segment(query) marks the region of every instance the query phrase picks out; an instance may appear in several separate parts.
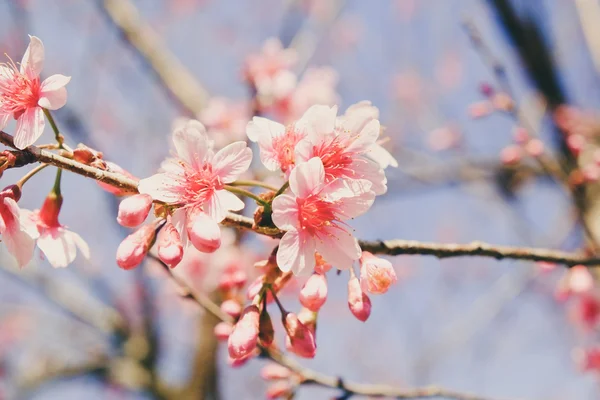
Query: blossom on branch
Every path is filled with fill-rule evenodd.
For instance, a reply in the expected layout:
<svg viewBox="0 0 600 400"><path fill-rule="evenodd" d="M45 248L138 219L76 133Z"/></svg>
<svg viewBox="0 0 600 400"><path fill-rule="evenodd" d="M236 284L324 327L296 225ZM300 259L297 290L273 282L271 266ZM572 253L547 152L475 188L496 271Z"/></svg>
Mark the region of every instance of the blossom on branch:
<svg viewBox="0 0 600 400"><path fill-rule="evenodd" d="M53 75L41 82L40 75L44 62L44 47L41 40L34 36L30 36L30 42L19 67L13 62L0 65L0 129L4 128L11 117L17 120L16 130L14 136L14 145L19 149L23 149L35 143L43 132L45 124L43 109L54 110L61 108L66 104L67 98L66 85L72 78L58 74Z"/></svg>
<svg viewBox="0 0 600 400"><path fill-rule="evenodd" d="M20 268L26 265L32 258L35 245L35 239L38 235L35 225L27 218L23 218L23 212L16 203L20 197L20 190L15 184L0 192L0 233L2 240L10 254L14 256Z"/></svg>

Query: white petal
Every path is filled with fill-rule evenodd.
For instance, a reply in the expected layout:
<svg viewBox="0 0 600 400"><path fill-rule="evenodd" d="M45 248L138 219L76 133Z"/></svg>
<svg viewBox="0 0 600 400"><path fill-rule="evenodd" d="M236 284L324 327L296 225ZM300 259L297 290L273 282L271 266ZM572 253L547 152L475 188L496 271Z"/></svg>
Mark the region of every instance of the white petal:
<svg viewBox="0 0 600 400"><path fill-rule="evenodd" d="M353 132L352 136L355 138L350 145L347 150L355 152L365 152L369 150L372 145L376 143L380 133L380 124L378 120L372 120L368 122L360 132Z"/></svg>
<svg viewBox="0 0 600 400"><path fill-rule="evenodd" d="M323 164L320 158L314 157L308 161L297 165L291 173L289 181L292 192L301 198L305 198L319 190L324 185L325 175Z"/></svg>
<svg viewBox="0 0 600 400"><path fill-rule="evenodd" d="M175 129L172 136L178 157L195 167L201 165L208 153L211 147L211 143L206 133L206 130L203 124L196 120L188 120L185 124L178 126L178 129Z"/></svg>
<svg viewBox="0 0 600 400"><path fill-rule="evenodd" d="M326 236L325 234L322 240L317 240L316 245L317 252L329 263L333 266L339 269L349 269L352 265L354 261L360 259L361 251L357 241L351 233L338 229L331 229Z"/></svg>
<svg viewBox="0 0 600 400"><path fill-rule="evenodd" d="M21 62L20 72L27 75L30 78L34 78L38 76L43 68L44 62L44 48L43 44L40 39L35 36L30 36L30 42L28 46Z"/></svg>
<svg viewBox="0 0 600 400"><path fill-rule="evenodd" d="M229 183L234 181L242 174L248 170L252 160L252 150L248 148L245 142L239 141L228 145L216 153L212 160L213 170L221 179L222 183Z"/></svg>
<svg viewBox="0 0 600 400"><path fill-rule="evenodd" d="M19 118L18 117L16 131L14 137L14 143L16 148L22 150L31 145L40 137L44 130L45 122L43 111L40 107L28 108Z"/></svg>
<svg viewBox="0 0 600 400"><path fill-rule="evenodd" d="M272 219L275 224L279 229L286 230L293 229L298 226L298 208L295 197L287 195L279 195L273 200L272 207L273 208Z"/></svg>
<svg viewBox="0 0 600 400"><path fill-rule="evenodd" d="M381 168L385 169L389 166L398 167L398 163L396 159L383 147L376 143L371 145L365 154L367 156L371 159L375 161L379 164Z"/></svg>
<svg viewBox="0 0 600 400"><path fill-rule="evenodd" d="M262 117L254 117L252 121L248 122L246 129L247 136L251 141L256 142L262 138L266 138L270 140L275 137L283 135L285 131L285 126L281 124Z"/></svg>
<svg viewBox="0 0 600 400"><path fill-rule="evenodd" d="M277 263L280 269L284 272L292 271L295 275L312 273L315 265L315 243L313 238L307 235L302 235L298 232L293 230L285 233L280 242L277 254Z"/></svg>
<svg viewBox="0 0 600 400"><path fill-rule="evenodd" d="M245 203L232 193L225 190L220 190L215 192L203 207L205 212L219 224L226 216L229 211L237 211L244 208Z"/></svg>
<svg viewBox="0 0 600 400"><path fill-rule="evenodd" d="M181 183L175 179L173 175L169 173L159 173L147 178L140 180L138 186L138 191L142 194L148 194L155 200L170 203L176 203L181 200L180 191Z"/></svg>
<svg viewBox="0 0 600 400"><path fill-rule="evenodd" d="M66 267L75 259L76 253L76 247L74 242L68 239L64 232L57 234L53 234L49 232L40 236L37 241L37 245L44 254L50 264L55 268L62 268Z"/></svg>
<svg viewBox="0 0 600 400"><path fill-rule="evenodd" d="M64 86L69 82L71 78L63 75L58 74L50 77L43 81L41 88L41 96L38 102L38 106L51 110L55 110L65 106L67 99L67 92Z"/></svg>

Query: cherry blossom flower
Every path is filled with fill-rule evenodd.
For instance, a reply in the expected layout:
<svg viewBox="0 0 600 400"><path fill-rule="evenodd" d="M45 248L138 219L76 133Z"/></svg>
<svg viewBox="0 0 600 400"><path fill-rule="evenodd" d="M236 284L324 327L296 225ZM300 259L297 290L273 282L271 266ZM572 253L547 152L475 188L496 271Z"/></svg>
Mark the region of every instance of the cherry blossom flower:
<svg viewBox="0 0 600 400"><path fill-rule="evenodd" d="M306 135L305 131L293 124L286 126L262 117L255 117L247 124L247 135L250 140L258 143L260 150L260 157L263 164L269 171L275 171L280 169L287 177L295 165L295 149L297 145Z"/></svg>
<svg viewBox="0 0 600 400"><path fill-rule="evenodd" d="M35 245L35 239L38 235L35 225L27 218L22 217L25 210L21 210L17 204L20 197L20 190L15 186L3 190L0 194L0 234L5 245L9 253L15 257L20 268L29 263L32 258Z"/></svg>
<svg viewBox="0 0 600 400"><path fill-rule="evenodd" d="M86 242L76 233L66 229L66 226L59 223L58 217L62 203L62 196L51 193L46 199L41 209L32 211L24 210L21 211L23 217L28 219L34 223L39 234L37 238L37 246L41 250L48 261L55 268L62 268L66 267L76 259L77 248L86 259L90 258L89 248Z"/></svg>
<svg viewBox="0 0 600 400"><path fill-rule="evenodd" d="M249 109L249 105L244 102L234 102L226 98L218 97L212 97L197 118L206 126L209 137L215 141L215 145L219 147L224 146L234 141L244 140L245 136L245 131L246 125L250 119L248 113Z"/></svg>
<svg viewBox="0 0 600 400"><path fill-rule="evenodd" d="M244 207L244 202L230 192L224 189L224 185L234 181L249 168L252 156L252 152L243 141L235 142L214 153L213 143L209 140L204 127L199 121L190 120L173 131L173 140L176 151L175 157L166 159L162 165L162 172L140 181L138 189L140 193L149 194L155 200L179 207L173 214L172 221L180 234L185 249L189 238L200 251L215 250L221 243L214 235L219 229L217 224L223 221L229 211L238 211ZM197 218L202 218L203 224L195 224Z"/></svg>
<svg viewBox="0 0 600 400"><path fill-rule="evenodd" d="M365 120L363 113L353 113L336 121L337 107L332 107L317 105L310 108L296 124L307 130L307 136L299 142L296 151L296 164L318 156L322 160L327 183L337 179L360 182L368 181L372 183L371 189L379 196L387 191L387 180L380 164L365 156L376 143L380 133L380 125L377 119Z"/></svg>
<svg viewBox="0 0 600 400"><path fill-rule="evenodd" d="M17 124L14 139L15 148L23 149L35 143L43 132L45 124L43 109L55 110L65 106L67 99L66 84L70 81L70 77L58 74L50 76L41 83L40 75L44 62L44 47L40 39L34 36L30 36L30 43L23 58L19 69L14 62L0 65L0 129L4 128L11 117L17 120Z"/></svg>
<svg viewBox="0 0 600 400"><path fill-rule="evenodd" d="M361 253L360 247L344 221L362 214L368 210L374 201L374 193L370 190L371 184L365 180L354 181L354 187L350 187L339 180L327 183L325 169L320 158L316 157L297 166L292 172L289 179L291 194L284 194L276 197L273 202L273 221L278 228L287 231L281 240L277 254L277 263L283 272L293 271L296 275L303 271L311 273L315 266L315 250L319 253L325 261L340 269L350 268L354 260L359 260Z"/></svg>
<svg viewBox="0 0 600 400"><path fill-rule="evenodd" d="M336 90L339 79L338 73L332 67L313 67L306 70L298 83L290 94L288 99L275 107L275 112L285 121L292 121L298 119L313 105L319 104L332 106L339 102L340 98Z"/></svg>
<svg viewBox="0 0 600 400"><path fill-rule="evenodd" d="M261 54L252 54L247 57L244 68L244 76L250 81L255 83L266 79L271 79L276 76L282 71L287 70L294 66L297 61L297 52L293 49L284 49L279 39L275 38L270 38L264 42Z"/></svg>

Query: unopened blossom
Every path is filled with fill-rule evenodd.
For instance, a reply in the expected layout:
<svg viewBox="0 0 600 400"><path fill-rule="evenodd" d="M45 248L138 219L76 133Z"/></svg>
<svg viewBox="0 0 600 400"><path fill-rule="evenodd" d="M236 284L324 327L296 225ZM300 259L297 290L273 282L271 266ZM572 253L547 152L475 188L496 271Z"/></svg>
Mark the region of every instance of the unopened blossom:
<svg viewBox="0 0 600 400"><path fill-rule="evenodd" d="M242 309L240 303L232 299L228 299L223 302L220 307L223 312L229 315L234 318L236 318L240 316Z"/></svg>
<svg viewBox="0 0 600 400"><path fill-rule="evenodd" d="M310 329L314 336L316 333L316 325L318 314L318 312L309 309L303 306L297 315L299 321L305 325L309 329Z"/></svg>
<svg viewBox="0 0 600 400"><path fill-rule="evenodd" d="M352 263L360 258L361 250L356 239L344 221L359 216L368 210L374 201L374 194L370 189L370 181L354 181L356 185L350 188L336 180L327 184L325 171L321 159L316 157L297 166L290 175L289 181L291 193L278 196L273 200L273 221L278 228L286 231L280 242L277 254L277 264L283 272L291 271L295 274L312 272L315 266L315 250L321 255L323 260L339 269L351 268Z"/></svg>
<svg viewBox="0 0 600 400"><path fill-rule="evenodd" d="M13 62L5 64L0 64L0 129L4 128L11 117L17 120L17 124L14 139L15 148L23 149L35 143L44 131L45 119L43 109L54 110L61 108L66 104L67 94L65 86L70 81L70 77L58 74L49 77L43 81L40 80L40 74L44 64L44 47L40 39L34 36L30 36L30 42L19 67Z"/></svg>
<svg viewBox="0 0 600 400"><path fill-rule="evenodd" d="M272 380L287 379L292 375L292 371L286 367L276 363L271 362L266 365L262 368L260 373L261 377L265 380Z"/></svg>
<svg viewBox="0 0 600 400"><path fill-rule="evenodd" d="M574 350L572 355L575 362L578 368L585 372L593 371L600 372L600 347L592 347L594 348L583 349L579 348Z"/></svg>
<svg viewBox="0 0 600 400"><path fill-rule="evenodd" d="M141 225L147 217L152 206L152 197L146 194L138 194L126 198L119 203L117 220L120 225L132 228Z"/></svg>
<svg viewBox="0 0 600 400"><path fill-rule="evenodd" d="M220 341L227 341L229 337L233 331L233 325L227 322L219 322L219 323L215 325L214 330L215 337Z"/></svg>
<svg viewBox="0 0 600 400"><path fill-rule="evenodd" d="M156 235L155 230L156 228L154 224L142 226L135 232L125 238L118 247L116 256L117 264L124 269L132 269L139 265L145 257L154 241Z"/></svg>
<svg viewBox="0 0 600 400"><path fill-rule="evenodd" d="M324 167L326 183L340 179L346 181L368 181L372 184L370 189L379 195L387 191L387 180L383 169L378 162L372 160L367 154L377 142L380 132L380 125L378 119L371 119L366 122L362 113L353 113L339 120L336 118L337 108L320 105L315 105L310 108L295 125L307 131L307 136L298 143L296 150L296 164L306 161L314 157L320 158Z"/></svg>
<svg viewBox="0 0 600 400"><path fill-rule="evenodd" d="M566 285L569 291L573 293L584 293L589 291L593 289L594 285L594 279L587 267L581 265L577 265L570 268L567 273L566 280Z"/></svg>
<svg viewBox="0 0 600 400"><path fill-rule="evenodd" d="M282 380L277 382L271 383L268 387L266 391L266 398L269 400L273 400L283 398L289 398L290 394L293 390L292 382Z"/></svg>
<svg viewBox="0 0 600 400"><path fill-rule="evenodd" d="M362 322L366 321L369 317L371 312L371 302L369 298L363 291L360 284L359 279L353 276L348 283L348 302L349 308L354 316Z"/></svg>
<svg viewBox="0 0 600 400"><path fill-rule="evenodd" d="M521 161L523 154L522 148L517 145L509 145L502 149L500 156L501 161L503 164L508 166L517 164Z"/></svg>
<svg viewBox="0 0 600 400"><path fill-rule="evenodd" d="M586 328L591 330L597 326L600 319L600 300L593 295L585 293L579 296L577 300L575 311L574 315L576 320Z"/></svg>
<svg viewBox="0 0 600 400"><path fill-rule="evenodd" d="M336 124L343 128L344 124L344 120L353 120L357 121L357 129L362 129L370 120L379 120L379 109L372 105L371 101L361 101L348 107L342 117L338 117ZM384 169L390 166L393 167L398 167L398 162L379 142L375 142L370 146L365 155L380 165L380 167Z"/></svg>
<svg viewBox="0 0 600 400"><path fill-rule="evenodd" d="M228 342L228 350L229 354L232 359L243 359L251 354L256 349L259 332L259 311L257 306L251 305L246 308L235 325L232 332L229 337Z"/></svg>
<svg viewBox="0 0 600 400"><path fill-rule="evenodd" d="M260 157L263 164L268 170L272 171L281 170L287 177L295 165L295 150L297 145L306 135L305 130L292 124L285 126L281 124L262 117L254 117L252 121L247 124L247 135L250 140L258 143L260 150Z"/></svg>
<svg viewBox="0 0 600 400"><path fill-rule="evenodd" d="M17 204L21 194L20 189L14 185L6 188L0 193L0 232L1 238L8 251L16 260L19 267L23 267L31 261L35 246L35 240L39 235L35 225L29 218L25 217L23 213L26 210L21 210Z"/></svg>
<svg viewBox="0 0 600 400"><path fill-rule="evenodd" d="M289 312L284 315L283 322L287 334L286 341L286 347L298 356L306 358L313 358L316 353L316 343L315 338L310 329L299 320L296 314Z"/></svg>
<svg viewBox="0 0 600 400"><path fill-rule="evenodd" d="M173 131L173 137L176 153L175 158L168 158L162 165L162 172L140 181L138 189L140 193L149 194L154 199L179 208L173 213L172 220L178 230L185 245L189 237L193 245L201 251L213 251L220 246L216 225L225 219L227 212L241 210L244 206L244 202L223 187L234 181L249 168L252 156L252 152L244 142L235 142L214 153L212 142L208 138L204 126L196 120L190 120ZM195 224L197 218L203 218L204 224L200 225ZM209 218L212 222L209 226Z"/></svg>
<svg viewBox="0 0 600 400"><path fill-rule="evenodd" d="M386 292L392 284L397 283L397 277L393 267L390 261L375 256L369 252L364 251L360 259L360 282L362 290L375 294L382 294Z"/></svg>
<svg viewBox="0 0 600 400"><path fill-rule="evenodd" d="M180 234L169 220L159 232L157 240L158 255L159 259L172 269L179 264L183 258L184 252L183 245L181 241Z"/></svg>
<svg viewBox="0 0 600 400"><path fill-rule="evenodd" d="M67 230L65 226L59 223L58 218L62 203L62 196L53 192L45 199L41 209L31 212L26 210L22 210L22 217L27 218L34 223L38 232L37 245L51 265L56 268L65 267L72 263L77 256L77 248L86 259L90 259L90 254L88 245L77 233Z"/></svg>
<svg viewBox="0 0 600 400"><path fill-rule="evenodd" d="M327 297L327 282L324 275L316 274L312 274L304 285L299 294L299 299L301 304L308 309L312 311L318 311L326 301Z"/></svg>

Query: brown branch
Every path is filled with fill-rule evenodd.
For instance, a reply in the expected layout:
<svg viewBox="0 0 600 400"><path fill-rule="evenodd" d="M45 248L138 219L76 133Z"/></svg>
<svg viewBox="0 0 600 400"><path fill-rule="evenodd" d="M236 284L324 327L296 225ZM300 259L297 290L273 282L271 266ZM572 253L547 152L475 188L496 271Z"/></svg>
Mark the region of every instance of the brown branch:
<svg viewBox="0 0 600 400"><path fill-rule="evenodd" d="M156 74L164 87L169 91L182 107L195 116L200 112L206 103L209 96L206 90L201 86L193 75L164 44L159 36L141 17L134 4L128 0L105 0L100 2L103 10L110 20L121 32L124 38L140 55Z"/></svg>
<svg viewBox="0 0 600 400"><path fill-rule="evenodd" d="M550 262L570 266L579 264L590 266L600 266L600 258L594 257L587 257L582 254L539 248L504 246L493 245L481 242L473 242L469 244L446 244L430 243L407 240L389 240L387 241L359 241L363 250L376 254L395 255L431 255L440 258L467 256L491 257L499 260L508 259ZM25 157L32 157L37 161L53 165L93 179L125 189L133 193L137 192L137 182L122 175L105 171L85 165L73 160L34 146L22 151L28 153ZM269 227L255 227L253 219L230 212L222 224L236 228L251 230L257 233L275 238L279 238L285 233L277 228ZM12 136L0 130L0 142L12 147Z"/></svg>
<svg viewBox="0 0 600 400"><path fill-rule="evenodd" d="M264 347L259 344L261 355L289 369L302 378L300 385L316 385L341 390L345 398L356 395L368 397L393 397L399 399L414 399L441 398L459 400L491 400L485 397L449 390L435 386L431 386L420 388L401 388L388 385L366 384L343 380L342 378L323 374L311 369L304 367L278 350ZM218 305L211 300L209 296L188 286L183 279L178 277L159 259L152 255L148 257L159 263L177 286L183 297L194 301L205 310L221 321L233 323L233 318L222 311Z"/></svg>

